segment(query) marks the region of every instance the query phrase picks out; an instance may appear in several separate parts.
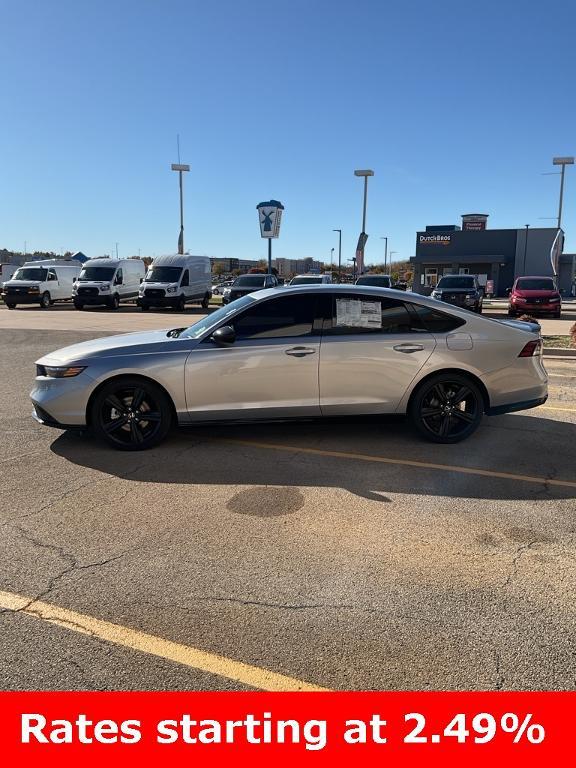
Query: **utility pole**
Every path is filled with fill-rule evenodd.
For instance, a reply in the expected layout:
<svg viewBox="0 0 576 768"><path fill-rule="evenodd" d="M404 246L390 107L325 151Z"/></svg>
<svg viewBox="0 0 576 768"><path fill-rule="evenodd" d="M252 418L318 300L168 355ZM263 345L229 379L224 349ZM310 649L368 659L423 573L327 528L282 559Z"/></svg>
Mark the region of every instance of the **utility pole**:
<svg viewBox="0 0 576 768"><path fill-rule="evenodd" d="M339 238L338 261L338 281L341 282L341 261L342 239L342 230L340 229L334 229L331 231L338 232L339 234Z"/></svg>
<svg viewBox="0 0 576 768"><path fill-rule="evenodd" d="M384 236L379 238L385 240L385 252L384 269L384 273L387 274L387 256L388 242L388 238L387 236Z"/></svg>
<svg viewBox="0 0 576 768"><path fill-rule="evenodd" d="M525 224L525 243L524 247L523 268L522 275L524 276L526 273L526 262L527 252L528 236L529 224Z"/></svg>

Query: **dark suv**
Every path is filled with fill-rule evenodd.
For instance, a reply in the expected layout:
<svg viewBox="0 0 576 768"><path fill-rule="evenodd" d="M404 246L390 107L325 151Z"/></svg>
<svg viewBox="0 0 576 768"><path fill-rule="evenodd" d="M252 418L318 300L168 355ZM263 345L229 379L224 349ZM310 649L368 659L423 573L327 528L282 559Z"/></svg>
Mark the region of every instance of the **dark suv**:
<svg viewBox="0 0 576 768"><path fill-rule="evenodd" d="M275 274L246 274L238 277L230 287L224 290L223 297L223 304L227 304L234 300L250 293L269 288L277 287L278 283Z"/></svg>
<svg viewBox="0 0 576 768"><path fill-rule="evenodd" d="M478 283L476 275L444 275L430 295L434 298L453 305L469 309L480 314L482 311L483 292Z"/></svg>

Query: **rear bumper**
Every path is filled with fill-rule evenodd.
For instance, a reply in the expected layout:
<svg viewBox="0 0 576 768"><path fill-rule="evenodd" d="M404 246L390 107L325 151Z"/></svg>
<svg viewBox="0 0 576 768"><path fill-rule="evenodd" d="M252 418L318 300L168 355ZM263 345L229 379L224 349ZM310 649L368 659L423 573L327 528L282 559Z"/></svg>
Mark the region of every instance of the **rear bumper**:
<svg viewBox="0 0 576 768"><path fill-rule="evenodd" d="M547 395L540 398L519 402L507 404L489 408L486 412L488 416L498 415L525 410L537 407L544 404L547 400Z"/></svg>

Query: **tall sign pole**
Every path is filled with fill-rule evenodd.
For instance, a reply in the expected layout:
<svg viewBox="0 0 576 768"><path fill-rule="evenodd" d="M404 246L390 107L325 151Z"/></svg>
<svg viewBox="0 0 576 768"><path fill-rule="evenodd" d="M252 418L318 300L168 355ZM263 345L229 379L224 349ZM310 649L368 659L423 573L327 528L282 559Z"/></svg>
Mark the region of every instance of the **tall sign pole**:
<svg viewBox="0 0 576 768"><path fill-rule="evenodd" d="M373 176L375 171L367 169L365 170L355 170L354 174L359 177L364 177L363 213L362 218L362 230L358 242L356 252L356 263L359 275L362 275L364 268L364 252L365 246L368 236L366 233L366 215L367 203L368 177Z"/></svg>
<svg viewBox="0 0 576 768"><path fill-rule="evenodd" d="M552 164L561 166L561 176L560 189L559 204L557 224L559 230L561 227L562 212L563 202L564 182L565 166L574 164L575 160L574 157L555 157Z"/></svg>
<svg viewBox="0 0 576 768"><path fill-rule="evenodd" d="M339 233L339 237L338 260L338 281L341 282L341 261L342 239L342 230L340 229L333 229L334 232L338 232Z"/></svg>
<svg viewBox="0 0 576 768"><path fill-rule="evenodd" d="M268 274L272 274L272 240L279 237L282 214L284 210L282 203L276 200L270 200L268 201L259 203L256 207L258 211L261 235L262 238L268 239Z"/></svg>
<svg viewBox="0 0 576 768"><path fill-rule="evenodd" d="M182 172L190 172L190 165L178 163L171 165L171 170L179 172L179 185L180 207L180 232L178 240L178 254L184 254L184 231L183 208L183 181Z"/></svg>

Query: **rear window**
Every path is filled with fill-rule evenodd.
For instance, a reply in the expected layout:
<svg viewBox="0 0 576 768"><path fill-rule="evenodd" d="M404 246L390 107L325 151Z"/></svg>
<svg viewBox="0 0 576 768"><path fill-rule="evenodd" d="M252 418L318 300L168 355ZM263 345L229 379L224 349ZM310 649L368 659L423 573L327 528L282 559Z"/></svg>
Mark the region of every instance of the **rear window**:
<svg viewBox="0 0 576 768"><path fill-rule="evenodd" d="M295 277L290 281L290 285L318 284L322 282L322 277L318 276L313 276L309 277Z"/></svg>
<svg viewBox="0 0 576 768"><path fill-rule="evenodd" d="M432 333L447 333L455 330L465 324L465 320L461 318L450 315L422 305L414 304L409 305L413 312L417 314L419 323L423 329Z"/></svg>
<svg viewBox="0 0 576 768"><path fill-rule="evenodd" d="M391 287L391 280L389 276L385 275L366 275L359 278L356 282L357 285L365 285L381 287Z"/></svg>
<svg viewBox="0 0 576 768"><path fill-rule="evenodd" d="M265 285L266 275L247 275L238 277L234 283L234 286L251 287L257 287Z"/></svg>
<svg viewBox="0 0 576 768"><path fill-rule="evenodd" d="M516 284L516 288L520 290L542 290L555 291L556 289L554 282L551 278L520 278Z"/></svg>

